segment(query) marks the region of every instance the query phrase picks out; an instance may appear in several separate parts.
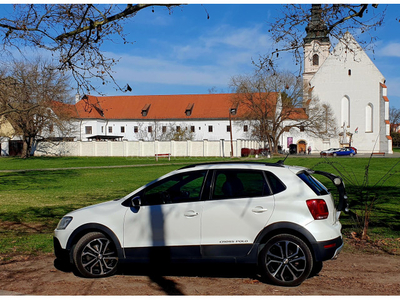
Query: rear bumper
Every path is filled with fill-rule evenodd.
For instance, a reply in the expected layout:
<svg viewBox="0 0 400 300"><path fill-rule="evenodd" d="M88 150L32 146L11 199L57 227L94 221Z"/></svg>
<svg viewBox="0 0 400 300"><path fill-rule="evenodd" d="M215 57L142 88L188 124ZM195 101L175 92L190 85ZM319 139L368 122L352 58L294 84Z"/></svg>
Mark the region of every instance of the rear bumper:
<svg viewBox="0 0 400 300"><path fill-rule="evenodd" d="M331 240L321 242L317 242L317 243L313 245L314 252L316 261L324 261L332 259L335 259L341 251L343 247L343 243L342 236L341 238L340 236L336 238Z"/></svg>

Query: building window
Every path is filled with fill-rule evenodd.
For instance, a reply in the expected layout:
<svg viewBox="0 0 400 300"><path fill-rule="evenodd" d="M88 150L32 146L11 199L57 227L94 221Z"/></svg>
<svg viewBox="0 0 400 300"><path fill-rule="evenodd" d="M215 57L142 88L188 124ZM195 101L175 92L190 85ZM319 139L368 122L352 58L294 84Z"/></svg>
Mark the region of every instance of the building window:
<svg viewBox="0 0 400 300"><path fill-rule="evenodd" d="M195 126L191 126L191 131L192 133L195 132Z"/></svg>
<svg viewBox="0 0 400 300"><path fill-rule="evenodd" d="M243 131L246 132L248 132L248 125L244 125Z"/></svg>
<svg viewBox="0 0 400 300"><path fill-rule="evenodd" d="M314 54L313 57L313 64L314 66L318 66L319 64L319 58L318 54Z"/></svg>
<svg viewBox="0 0 400 300"><path fill-rule="evenodd" d="M304 132L305 131L305 127L304 126L300 126L300 132Z"/></svg>
<svg viewBox="0 0 400 300"><path fill-rule="evenodd" d="M125 127L123 126L121 126L121 133L125 133Z"/></svg>
<svg viewBox="0 0 400 300"><path fill-rule="evenodd" d="M227 132L230 132L231 130L231 126L229 125L227 125Z"/></svg>
<svg viewBox="0 0 400 300"><path fill-rule="evenodd" d="M342 127L345 126L349 127L350 125L350 102L349 98L345 96L345 97L342 98L341 103L341 124L340 124Z"/></svg>
<svg viewBox="0 0 400 300"><path fill-rule="evenodd" d="M101 126L101 133L104 133L104 126Z"/></svg>
<svg viewBox="0 0 400 300"><path fill-rule="evenodd" d="M92 134L92 126L85 126L85 134Z"/></svg>
<svg viewBox="0 0 400 300"><path fill-rule="evenodd" d="M176 126L176 132L180 132L181 131L181 127L180 126Z"/></svg>
<svg viewBox="0 0 400 300"><path fill-rule="evenodd" d="M152 131L152 126L148 126L148 132L151 133Z"/></svg>
<svg viewBox="0 0 400 300"><path fill-rule="evenodd" d="M113 131L113 130L112 126L109 126L108 129L108 133L112 133Z"/></svg>
<svg viewBox="0 0 400 300"><path fill-rule="evenodd" d="M366 128L365 131L368 132L373 132L373 109L372 104L368 104L366 107L365 112Z"/></svg>
<svg viewBox="0 0 400 300"><path fill-rule="evenodd" d="M351 69L348 70L348 75L351 76Z"/></svg>
<svg viewBox="0 0 400 300"><path fill-rule="evenodd" d="M166 133L167 129L167 127L166 126L162 126L162 133Z"/></svg>
<svg viewBox="0 0 400 300"><path fill-rule="evenodd" d="M213 127L214 126L210 125L208 127L208 132L213 132Z"/></svg>

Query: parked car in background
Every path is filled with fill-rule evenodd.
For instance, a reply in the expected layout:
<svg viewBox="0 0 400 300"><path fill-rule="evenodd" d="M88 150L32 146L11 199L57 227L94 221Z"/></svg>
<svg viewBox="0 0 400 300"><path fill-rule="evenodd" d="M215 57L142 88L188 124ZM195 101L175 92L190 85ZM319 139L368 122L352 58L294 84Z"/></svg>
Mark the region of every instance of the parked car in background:
<svg viewBox="0 0 400 300"><path fill-rule="evenodd" d="M321 151L320 154L322 156L333 156L333 152L334 153L340 150L340 148L330 148L327 150Z"/></svg>
<svg viewBox="0 0 400 300"><path fill-rule="evenodd" d="M71 263L82 276L95 278L113 275L117 270L119 264L125 262L144 262L156 267L166 263L195 261L251 263L259 266L261 274L271 283L284 286L295 286L300 284L312 274L317 274L322 268L322 262L336 257L342 249L343 243L339 215L347 206L347 197L342 179L334 174L300 167L285 166L282 162L270 163L228 162L191 165L172 172L134 191L123 198L83 208L69 213L61 219L54 233L54 246L57 259ZM337 207L330 191L315 178L314 174L325 176L337 187L339 199Z"/></svg>
<svg viewBox="0 0 400 300"><path fill-rule="evenodd" d="M320 155L323 156L354 156L357 152L356 148L352 147L344 147L342 148L331 148L327 150L323 151L321 151Z"/></svg>

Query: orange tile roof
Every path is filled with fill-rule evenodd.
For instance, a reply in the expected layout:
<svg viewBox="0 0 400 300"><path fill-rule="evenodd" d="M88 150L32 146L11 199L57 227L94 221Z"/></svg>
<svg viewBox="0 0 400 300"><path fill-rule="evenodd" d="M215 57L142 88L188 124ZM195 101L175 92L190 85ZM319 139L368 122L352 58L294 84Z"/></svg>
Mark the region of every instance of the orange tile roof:
<svg viewBox="0 0 400 300"><path fill-rule="evenodd" d="M160 120L205 119L229 119L229 110L234 107L232 98L235 94L225 94L203 94L181 95L162 95L140 96L101 96L97 97L91 95L85 96L75 105L77 112L79 118L99 119L150 120L156 119ZM235 118L239 118L246 115L246 107L243 105L239 105ZM295 111L291 118L307 117L302 109ZM270 101L276 103L277 93L273 93ZM147 110L147 116L142 115L142 112ZM190 110L190 115L185 113Z"/></svg>

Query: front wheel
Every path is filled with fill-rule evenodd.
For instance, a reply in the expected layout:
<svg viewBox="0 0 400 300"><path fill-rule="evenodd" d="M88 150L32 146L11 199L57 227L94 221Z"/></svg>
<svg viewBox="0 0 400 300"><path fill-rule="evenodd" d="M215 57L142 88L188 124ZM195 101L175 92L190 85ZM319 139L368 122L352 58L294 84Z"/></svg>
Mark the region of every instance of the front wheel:
<svg viewBox="0 0 400 300"><path fill-rule="evenodd" d="M282 286L296 286L301 284L310 274L313 267L313 260L311 252L306 243L298 237L288 234L281 234L273 237L266 243L259 256L261 270L263 274L270 283Z"/></svg>
<svg viewBox="0 0 400 300"><path fill-rule="evenodd" d="M99 232L90 232L83 236L76 245L73 252L73 259L76 267L80 274L85 277L98 278L112 275L117 271L118 257L115 245L110 238Z"/></svg>

